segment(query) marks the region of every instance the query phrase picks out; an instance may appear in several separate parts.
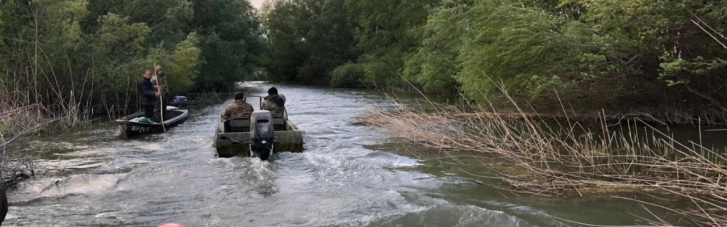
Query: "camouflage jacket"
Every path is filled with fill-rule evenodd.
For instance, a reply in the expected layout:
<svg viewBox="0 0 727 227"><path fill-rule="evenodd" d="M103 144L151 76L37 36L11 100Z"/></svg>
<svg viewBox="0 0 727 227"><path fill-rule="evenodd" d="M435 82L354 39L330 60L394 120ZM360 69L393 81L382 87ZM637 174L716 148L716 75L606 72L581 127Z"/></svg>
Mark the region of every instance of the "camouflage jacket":
<svg viewBox="0 0 727 227"><path fill-rule="evenodd" d="M223 119L230 118L249 118L254 110L251 104L250 104L243 100L235 100L234 102L225 108L221 115Z"/></svg>
<svg viewBox="0 0 727 227"><path fill-rule="evenodd" d="M281 95L271 95L267 97L265 97L265 99L262 104L261 109L262 110L268 110L274 115L280 116L284 115L285 108L284 106L286 99L284 95L280 94Z"/></svg>
<svg viewBox="0 0 727 227"><path fill-rule="evenodd" d="M169 93L168 94L169 89L168 87L167 80L164 74L158 75L156 75L156 74L152 76L151 80L154 85L155 91L160 84L162 87L161 92L161 97L167 97Z"/></svg>

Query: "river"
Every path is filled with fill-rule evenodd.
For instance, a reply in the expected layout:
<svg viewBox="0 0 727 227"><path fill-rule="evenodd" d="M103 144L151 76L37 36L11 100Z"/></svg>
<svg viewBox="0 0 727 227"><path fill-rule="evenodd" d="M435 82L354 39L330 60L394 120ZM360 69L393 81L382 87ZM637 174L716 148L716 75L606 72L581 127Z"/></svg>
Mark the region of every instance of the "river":
<svg viewBox="0 0 727 227"><path fill-rule="evenodd" d="M120 138L113 122L95 124L92 129L32 138L15 145L38 158L36 164L43 174L22 183L8 192L11 206L4 226L154 226L169 222L182 223L189 227L208 226L507 226L558 226L557 217L592 224L634 224L638 216L648 216L644 209L634 203L622 200L589 198L549 199L537 197L520 197L493 189L491 185L498 182L477 175L488 175L488 170L473 158L451 159L435 151L423 151L388 139L367 127L351 124L359 114L374 105L387 105L386 99L379 94L366 90L320 88L274 84L282 94L286 94L289 117L304 133L305 153L277 153L271 163L249 158L215 158L212 146L215 127L224 104L191 109L187 122L163 134L157 134L129 140ZM246 83L253 88L248 95L264 95L271 83Z"/></svg>

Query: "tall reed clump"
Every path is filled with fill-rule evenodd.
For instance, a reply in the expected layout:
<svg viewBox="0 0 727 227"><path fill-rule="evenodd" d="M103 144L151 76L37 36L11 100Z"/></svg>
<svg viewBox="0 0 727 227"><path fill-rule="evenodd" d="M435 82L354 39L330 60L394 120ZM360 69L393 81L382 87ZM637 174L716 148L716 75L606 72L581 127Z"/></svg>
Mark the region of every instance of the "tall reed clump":
<svg viewBox="0 0 727 227"><path fill-rule="evenodd" d="M6 188L14 184L20 180L34 175L33 164L32 160L24 155L18 155L14 153L8 153L8 146L14 141L26 134L31 133L37 130L42 126L53 122L42 114L46 111L44 106L40 104L20 105L27 102L27 97L22 93L14 93L12 94L4 93L2 98L0 98L0 151L2 156L0 158L0 181L2 181L2 186Z"/></svg>
<svg viewBox="0 0 727 227"><path fill-rule="evenodd" d="M564 120L544 119L525 112L511 100L517 112L509 114L500 114L491 106L484 108L469 106L465 108L429 103L436 111L421 112L407 107L399 103L392 109L375 108L363 114L358 123L375 127L385 134L416 144L445 151L476 151L507 160L511 165L494 169L504 183L504 188L522 193L552 196L596 194L614 194L618 192L640 192L665 193L690 202L693 206L672 211L687 218L690 224L717 226L727 226L727 159L722 154L693 142L685 144L637 119L622 123L626 125L622 132L614 131L607 126L605 113L601 113L601 125L594 130L570 119L567 114ZM466 111L462 109L477 109L477 111Z"/></svg>
<svg viewBox="0 0 727 227"><path fill-rule="evenodd" d="M14 152L8 152L10 144L25 135L58 130L69 130L84 127L90 124L91 114L88 107L88 103L78 102L73 90L64 95L59 86L51 86L48 92L57 94L50 104L46 104L40 100L43 95L39 86L27 86L24 91L17 88L22 86L5 86L0 82L0 105L0 151L2 155L0 162L0 179L5 187L11 186L21 180L34 175L33 161L29 154ZM85 97L80 95L81 100ZM12 87L16 89L7 88Z"/></svg>
<svg viewBox="0 0 727 227"><path fill-rule="evenodd" d="M67 96L60 96L57 101L50 105L47 105L41 102L37 102L31 98L39 95L21 91L6 92L0 91L0 131L4 136L4 138L27 134L31 132L50 131L60 129L69 130L87 126L90 123L91 115L89 108L82 107L85 106L78 102L72 92ZM40 125L44 127L35 127Z"/></svg>

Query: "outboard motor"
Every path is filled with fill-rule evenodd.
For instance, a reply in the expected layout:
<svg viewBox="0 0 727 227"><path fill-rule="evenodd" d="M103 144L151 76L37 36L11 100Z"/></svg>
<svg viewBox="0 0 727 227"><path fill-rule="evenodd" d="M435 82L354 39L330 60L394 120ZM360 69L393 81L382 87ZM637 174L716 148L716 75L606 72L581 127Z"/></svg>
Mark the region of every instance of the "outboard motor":
<svg viewBox="0 0 727 227"><path fill-rule="evenodd" d="M186 96L175 96L173 101L168 104L171 106L175 106L181 109L186 109L188 102L188 100Z"/></svg>
<svg viewBox="0 0 727 227"><path fill-rule="evenodd" d="M250 151L254 153L254 155L258 157L262 160L266 160L272 155L274 147L274 141L275 137L274 124L272 115L269 111L265 110L259 110L253 112L251 116L250 139L251 139L250 146Z"/></svg>

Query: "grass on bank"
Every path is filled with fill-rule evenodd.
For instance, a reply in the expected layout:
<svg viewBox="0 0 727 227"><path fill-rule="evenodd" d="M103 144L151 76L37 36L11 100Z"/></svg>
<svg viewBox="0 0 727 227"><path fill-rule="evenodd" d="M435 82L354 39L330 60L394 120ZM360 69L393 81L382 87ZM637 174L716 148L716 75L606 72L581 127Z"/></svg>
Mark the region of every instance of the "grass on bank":
<svg viewBox="0 0 727 227"><path fill-rule="evenodd" d="M357 123L374 127L385 134L415 144L450 152L463 151L474 151L508 160L509 166L494 169L503 183L502 188L520 193L542 196L558 196L600 194L610 194L615 196L620 192L645 192L666 194L674 198L691 202L692 206L678 210L662 207L686 218L682 224L716 226L727 226L727 160L723 154L694 142L684 144L637 118L624 123L627 128L621 133L610 130L607 124L608 118L605 113L599 113L600 128L593 130L572 119L579 119L566 113L564 120L540 119L538 114L528 114L511 99L511 103L517 111L512 114L498 114L496 109L491 106L485 108L470 106L464 108L428 103L428 108L435 111L417 111L399 103L392 109L375 108L363 114ZM664 224L657 217L653 224Z"/></svg>

